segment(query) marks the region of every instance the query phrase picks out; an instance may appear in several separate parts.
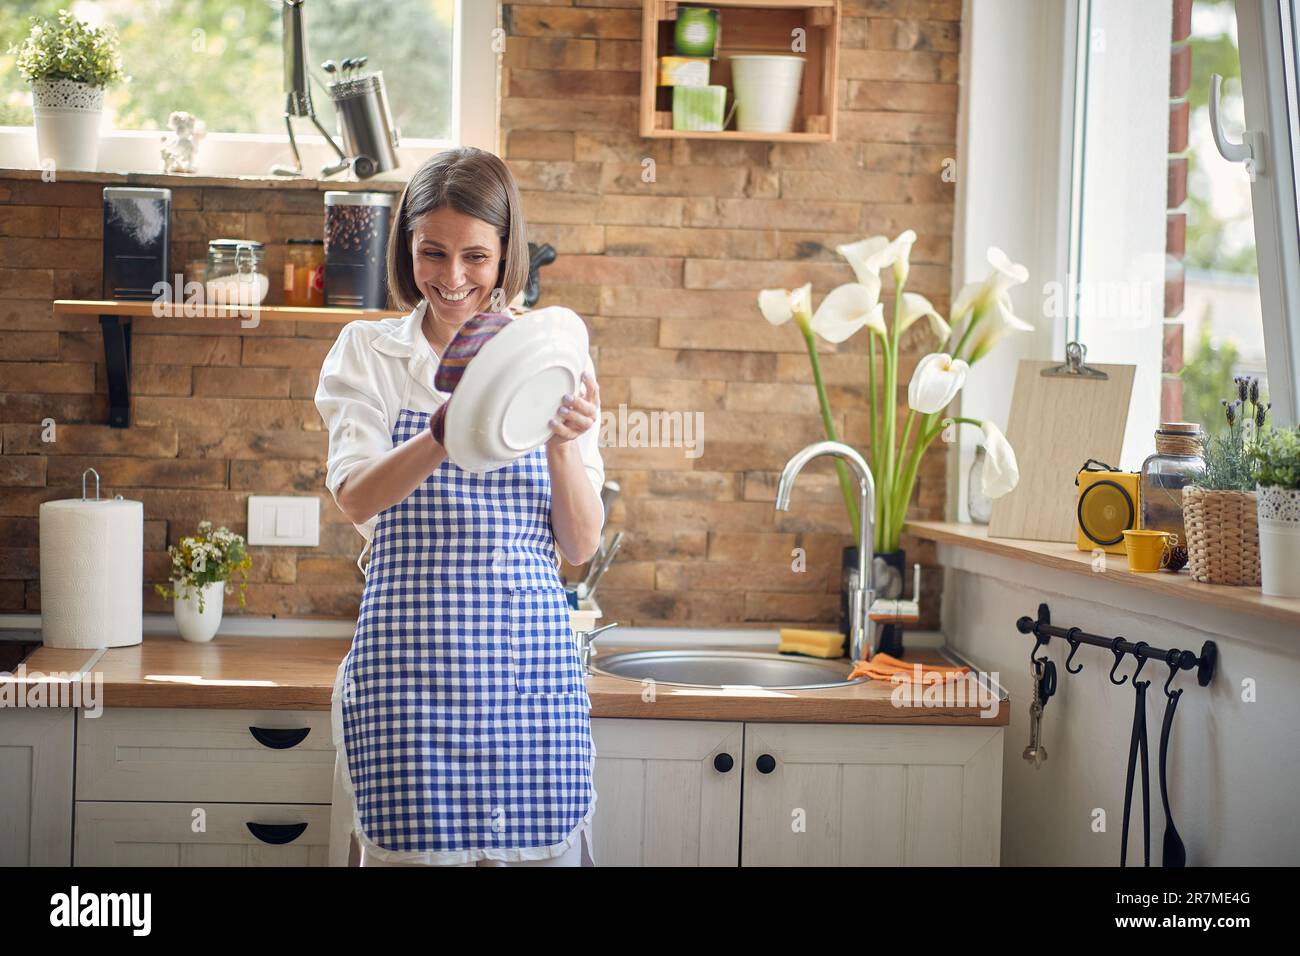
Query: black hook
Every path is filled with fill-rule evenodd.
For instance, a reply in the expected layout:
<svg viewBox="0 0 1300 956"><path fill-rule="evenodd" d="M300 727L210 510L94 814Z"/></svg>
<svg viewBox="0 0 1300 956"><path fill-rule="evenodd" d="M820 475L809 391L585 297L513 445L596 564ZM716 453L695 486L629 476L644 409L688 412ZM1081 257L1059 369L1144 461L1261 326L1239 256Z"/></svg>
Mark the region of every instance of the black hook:
<svg viewBox="0 0 1300 956"><path fill-rule="evenodd" d="M1134 646L1133 653L1138 662L1137 668L1132 676L1133 683L1136 685L1138 677L1146 662L1147 658L1141 655L1141 650L1149 645L1144 641L1139 641Z"/></svg>
<svg viewBox="0 0 1300 956"><path fill-rule="evenodd" d="M1116 670L1122 661L1124 656L1124 651L1118 649L1118 645L1124 641L1123 636L1117 636L1111 643L1111 651L1115 658L1115 662L1111 669L1109 677L1112 683L1117 686L1121 686L1129 680L1127 675L1117 680L1115 677Z"/></svg>
<svg viewBox="0 0 1300 956"><path fill-rule="evenodd" d="M1182 688L1174 692L1170 692L1170 686L1179 669L1181 669L1181 662L1182 652L1178 649L1174 648L1169 650L1166 655L1166 661L1169 667L1169 675L1164 686L1164 692L1167 698L1172 701L1177 699L1183 692Z"/></svg>
<svg viewBox="0 0 1300 956"><path fill-rule="evenodd" d="M1082 632L1080 627L1071 627L1067 633L1066 638L1071 647L1071 649L1064 666L1068 673L1073 674L1077 674L1081 672L1083 668L1082 664L1072 668L1071 662L1080 645L1077 634Z"/></svg>
<svg viewBox="0 0 1300 956"><path fill-rule="evenodd" d="M1039 649L1047 645L1050 641L1050 637L1044 637L1035 629L1034 631L1035 643L1031 649L1030 655L1031 667L1038 661L1037 654Z"/></svg>

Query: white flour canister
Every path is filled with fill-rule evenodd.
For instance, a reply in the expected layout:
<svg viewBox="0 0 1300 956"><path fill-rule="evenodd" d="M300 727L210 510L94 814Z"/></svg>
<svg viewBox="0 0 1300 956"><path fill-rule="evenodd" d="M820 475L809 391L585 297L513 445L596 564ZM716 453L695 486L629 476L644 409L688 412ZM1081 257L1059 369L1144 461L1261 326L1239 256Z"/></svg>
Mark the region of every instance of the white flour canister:
<svg viewBox="0 0 1300 956"><path fill-rule="evenodd" d="M135 645L142 641L143 553L143 507L140 501L99 498L99 474L90 468L83 475L83 498L43 502L39 508L41 627L44 646L64 648L103 648ZM95 498L86 498L86 477L95 474Z"/></svg>

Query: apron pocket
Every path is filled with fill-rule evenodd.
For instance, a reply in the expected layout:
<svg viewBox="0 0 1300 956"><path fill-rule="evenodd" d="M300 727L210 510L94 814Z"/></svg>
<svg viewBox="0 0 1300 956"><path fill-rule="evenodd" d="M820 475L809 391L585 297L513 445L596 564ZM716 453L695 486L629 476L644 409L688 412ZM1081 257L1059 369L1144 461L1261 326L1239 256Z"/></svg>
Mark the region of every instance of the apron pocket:
<svg viewBox="0 0 1300 956"><path fill-rule="evenodd" d="M576 695L584 691L581 667L573 637L567 600L563 588L520 588L509 591L507 620L510 664L516 690L521 695L537 696Z"/></svg>

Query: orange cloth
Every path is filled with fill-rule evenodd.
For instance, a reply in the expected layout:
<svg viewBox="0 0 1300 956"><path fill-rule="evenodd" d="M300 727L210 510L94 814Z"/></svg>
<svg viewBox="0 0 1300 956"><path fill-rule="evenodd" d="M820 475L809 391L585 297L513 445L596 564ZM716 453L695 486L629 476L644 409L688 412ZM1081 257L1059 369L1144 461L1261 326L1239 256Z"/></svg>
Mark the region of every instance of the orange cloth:
<svg viewBox="0 0 1300 956"><path fill-rule="evenodd" d="M920 666L920 675L922 680L932 680L931 675L940 675L946 682L969 672L969 668L965 666L953 665L906 663L885 653L878 653L867 661L857 661L848 679L866 676L874 680L892 681L897 674L899 680L913 681L917 679L916 667Z"/></svg>

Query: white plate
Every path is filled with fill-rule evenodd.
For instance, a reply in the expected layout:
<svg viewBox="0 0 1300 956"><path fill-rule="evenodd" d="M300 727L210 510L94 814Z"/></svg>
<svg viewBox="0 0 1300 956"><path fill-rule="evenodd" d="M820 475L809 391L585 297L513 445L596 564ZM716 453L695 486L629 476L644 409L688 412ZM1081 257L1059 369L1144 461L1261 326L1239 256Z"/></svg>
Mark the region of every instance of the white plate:
<svg viewBox="0 0 1300 956"><path fill-rule="evenodd" d="M588 336L585 324L571 309L553 305L516 318L488 341L467 365L446 414L444 425L444 446L451 461L466 472L482 473L494 471L537 448L552 436L549 426L566 393L578 395L588 355Z"/></svg>

